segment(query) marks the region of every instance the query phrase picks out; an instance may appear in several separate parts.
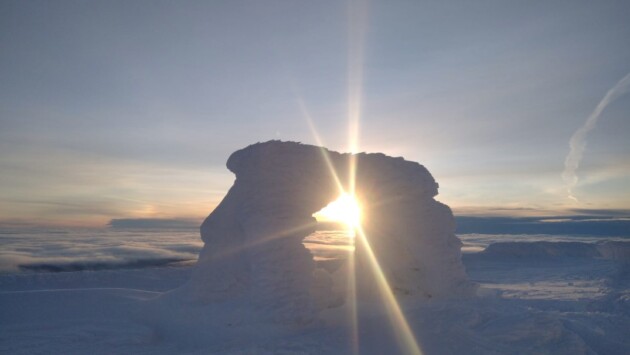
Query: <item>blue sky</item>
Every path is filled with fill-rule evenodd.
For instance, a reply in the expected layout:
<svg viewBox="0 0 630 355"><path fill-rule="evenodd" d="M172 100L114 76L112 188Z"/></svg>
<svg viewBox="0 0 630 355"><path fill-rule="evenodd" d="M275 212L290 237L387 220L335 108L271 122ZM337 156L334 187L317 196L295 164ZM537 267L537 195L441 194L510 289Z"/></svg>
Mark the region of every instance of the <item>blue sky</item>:
<svg viewBox="0 0 630 355"><path fill-rule="evenodd" d="M359 150L401 156L425 165L441 185L439 199L461 214L561 214L583 209L630 210L630 95L620 97L605 109L596 128L589 134L574 193L580 202L569 200L561 177L570 139L610 88L630 72L630 5L624 1L357 1L131 1L2 1L0 10L0 224L34 224L104 225L112 218L202 218L215 207L234 180L224 164L231 152L255 142L277 139L316 143L299 104L303 102L327 148L347 151L349 98L360 98Z"/></svg>

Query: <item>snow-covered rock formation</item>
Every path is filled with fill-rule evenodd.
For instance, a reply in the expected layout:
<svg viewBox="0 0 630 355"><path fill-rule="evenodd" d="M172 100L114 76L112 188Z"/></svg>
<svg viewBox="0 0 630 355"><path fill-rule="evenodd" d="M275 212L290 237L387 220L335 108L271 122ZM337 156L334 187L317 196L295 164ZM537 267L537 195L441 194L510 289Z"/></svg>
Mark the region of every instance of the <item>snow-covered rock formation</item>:
<svg viewBox="0 0 630 355"><path fill-rule="evenodd" d="M237 176L234 184L218 207L210 214L201 226L201 235L205 244L192 278L177 294L195 302L221 302L239 300L277 320L307 321L312 317L315 303L321 305L321 286L326 284L326 275L319 269L314 278L315 267L312 257L302 244L304 237L313 232L317 221L311 216L339 196L340 192L331 171L333 167L341 183L345 183L352 172L351 165L356 164L356 196L361 203L363 225L367 239L394 293L402 297L428 298L435 297L458 297L473 294L476 287L468 281L461 259L459 239L455 235L455 222L449 207L436 201L438 185L426 168L417 163L380 154L342 154L319 147L291 142L270 141L249 146L232 154L227 163L227 168ZM363 249L358 242L356 248L358 297L367 296L376 285ZM319 283L319 300L313 300L314 279Z"/></svg>

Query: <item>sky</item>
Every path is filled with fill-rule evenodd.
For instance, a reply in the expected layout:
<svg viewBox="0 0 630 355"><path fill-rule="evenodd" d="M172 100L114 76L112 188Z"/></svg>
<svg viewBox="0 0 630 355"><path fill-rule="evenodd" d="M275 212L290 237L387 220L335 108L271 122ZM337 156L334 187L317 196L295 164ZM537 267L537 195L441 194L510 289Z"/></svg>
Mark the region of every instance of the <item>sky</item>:
<svg viewBox="0 0 630 355"><path fill-rule="evenodd" d="M229 154L250 144L275 139L317 144L304 114L310 116L323 144L332 150L380 152L425 164L440 185L439 201L449 204L458 215L499 215L630 214L630 94L620 95L603 110L596 125L585 137L586 144L572 193L578 201L569 198L562 174L570 140L611 88L630 72L630 3L624 1L157 1L0 1L0 225L106 226L111 219L156 218L200 220L221 201L235 178L224 166ZM349 144L349 122L356 123L357 145Z"/></svg>

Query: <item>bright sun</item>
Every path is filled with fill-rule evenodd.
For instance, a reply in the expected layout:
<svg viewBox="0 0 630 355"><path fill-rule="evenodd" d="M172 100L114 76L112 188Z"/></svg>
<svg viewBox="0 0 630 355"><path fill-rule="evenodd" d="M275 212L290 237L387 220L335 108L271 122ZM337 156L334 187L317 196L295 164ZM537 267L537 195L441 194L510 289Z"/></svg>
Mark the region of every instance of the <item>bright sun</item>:
<svg viewBox="0 0 630 355"><path fill-rule="evenodd" d="M350 228L355 228L359 226L361 218L360 208L356 199L352 196L344 192L338 199L332 202L320 211L315 215L323 220L339 222L345 223Z"/></svg>

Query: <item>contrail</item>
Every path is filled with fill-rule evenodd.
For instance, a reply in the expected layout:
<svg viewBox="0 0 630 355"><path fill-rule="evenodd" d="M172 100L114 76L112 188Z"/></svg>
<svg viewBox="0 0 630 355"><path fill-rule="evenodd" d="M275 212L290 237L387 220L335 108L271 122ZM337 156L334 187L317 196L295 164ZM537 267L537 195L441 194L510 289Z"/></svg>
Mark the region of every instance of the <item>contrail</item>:
<svg viewBox="0 0 630 355"><path fill-rule="evenodd" d="M583 125L574 133L569 142L570 147L570 151L565 160L565 169L561 175L567 186L568 199L569 198L577 202L577 198L572 193L572 189L576 186L578 179L576 173L582 158L586 145L586 136L591 130L595 128L596 124L599 119L602 112L609 104L630 90L630 73L617 83L614 87L610 89L599 103Z"/></svg>

